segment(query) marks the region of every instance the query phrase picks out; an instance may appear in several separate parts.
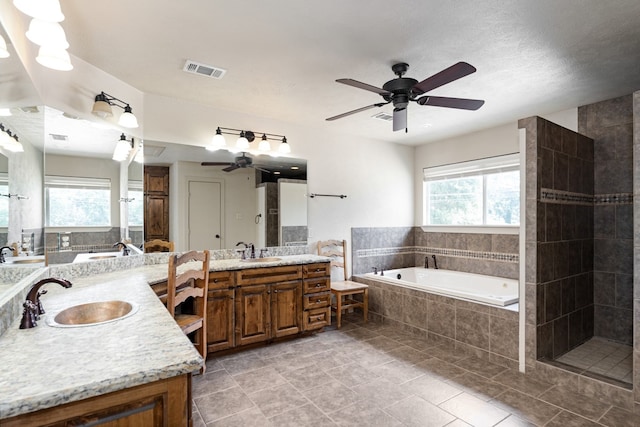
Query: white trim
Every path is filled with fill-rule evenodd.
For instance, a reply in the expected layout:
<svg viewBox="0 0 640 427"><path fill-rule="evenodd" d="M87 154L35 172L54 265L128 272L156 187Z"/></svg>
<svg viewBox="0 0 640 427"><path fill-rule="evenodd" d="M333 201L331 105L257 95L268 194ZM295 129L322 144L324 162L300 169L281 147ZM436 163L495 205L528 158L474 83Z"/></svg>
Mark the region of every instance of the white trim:
<svg viewBox="0 0 640 427"><path fill-rule="evenodd" d="M510 154L480 159L438 166L423 168L423 175L424 181L459 178L464 177L518 170L519 152Z"/></svg>
<svg viewBox="0 0 640 427"><path fill-rule="evenodd" d="M460 225L422 225L421 227L424 232L462 233L475 234L499 234L516 235L520 233L520 226L515 225L509 226L492 226L472 225L468 226Z"/></svg>
<svg viewBox="0 0 640 427"><path fill-rule="evenodd" d="M93 227L89 226L77 227L53 226L45 226L45 233L53 233L60 232L58 233L71 232L107 232L113 229L118 227L112 226L97 226Z"/></svg>

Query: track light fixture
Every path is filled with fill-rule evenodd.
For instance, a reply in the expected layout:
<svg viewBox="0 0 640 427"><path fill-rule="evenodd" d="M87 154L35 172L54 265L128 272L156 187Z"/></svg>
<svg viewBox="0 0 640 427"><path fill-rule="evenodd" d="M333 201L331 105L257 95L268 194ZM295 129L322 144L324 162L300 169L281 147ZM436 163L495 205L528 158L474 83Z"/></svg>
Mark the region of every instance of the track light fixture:
<svg viewBox="0 0 640 427"><path fill-rule="evenodd" d="M9 129L5 129L4 125L0 123L0 147L12 152L24 152L24 148L18 139L17 135L12 133Z"/></svg>
<svg viewBox="0 0 640 427"><path fill-rule="evenodd" d="M133 115L132 110L129 104L102 91L100 94L96 95L94 104L92 110L92 114L93 114L104 119L113 115L112 106L116 106L123 109L124 111L120 116L118 123L120 126L128 128L137 128L138 126L137 118Z"/></svg>
<svg viewBox="0 0 640 427"><path fill-rule="evenodd" d="M134 144L134 139L127 140L125 135L126 134L122 133L119 140L117 142L114 151L112 159L119 162L126 160L129 156L129 154L133 148Z"/></svg>
<svg viewBox="0 0 640 427"><path fill-rule="evenodd" d="M285 154L290 153L290 147L285 136L263 132L255 132L247 130L235 129L231 128L217 127L214 135L210 144L205 147L208 151L214 151L219 149L228 148L223 134L234 135L238 135L235 145L231 149L242 151L248 151L252 145L249 145L256 139L255 134L262 134L257 150L266 153L273 153L269 140L281 141L277 152Z"/></svg>

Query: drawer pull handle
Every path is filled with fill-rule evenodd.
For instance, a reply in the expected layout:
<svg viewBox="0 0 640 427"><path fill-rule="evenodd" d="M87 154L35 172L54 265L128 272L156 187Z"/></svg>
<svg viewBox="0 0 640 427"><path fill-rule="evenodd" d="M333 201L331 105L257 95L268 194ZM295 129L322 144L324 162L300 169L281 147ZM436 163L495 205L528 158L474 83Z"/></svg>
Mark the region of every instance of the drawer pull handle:
<svg viewBox="0 0 640 427"><path fill-rule="evenodd" d="M316 299L316 303L320 303L324 301L322 299L318 299L317 301Z"/></svg>
<svg viewBox="0 0 640 427"><path fill-rule="evenodd" d="M317 288L318 288L322 286L322 285L323 284L319 283L314 286Z"/></svg>
<svg viewBox="0 0 640 427"><path fill-rule="evenodd" d="M216 278L214 278L213 282L216 283L218 283L218 279Z"/></svg>

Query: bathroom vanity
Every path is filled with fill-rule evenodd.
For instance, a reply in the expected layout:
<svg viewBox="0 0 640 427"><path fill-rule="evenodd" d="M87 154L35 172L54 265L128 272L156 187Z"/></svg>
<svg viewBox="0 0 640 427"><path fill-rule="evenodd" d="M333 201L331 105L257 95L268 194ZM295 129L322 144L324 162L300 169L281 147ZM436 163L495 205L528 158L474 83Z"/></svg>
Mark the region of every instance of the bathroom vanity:
<svg viewBox="0 0 640 427"><path fill-rule="evenodd" d="M191 376L204 362L192 344L177 326L155 292L166 282L168 267L165 263L149 264L126 268L126 257L41 269L46 277L64 274L62 268L67 268L73 288L63 289L54 284L46 285L47 295L42 298L46 312L33 329L18 329L19 318L0 336L0 361L5 368L0 377L0 426L79 425L132 426L151 425L188 426L191 418ZM246 345L267 342L320 329L330 323L330 264L327 258L310 255L285 256L273 262L243 262L239 260L215 260L211 266L208 315L208 345L211 352L240 348ZM136 313L113 322L82 327L55 327L51 319L62 310L89 302L114 301L128 301L139 307ZM82 277L73 277L81 269Z"/></svg>

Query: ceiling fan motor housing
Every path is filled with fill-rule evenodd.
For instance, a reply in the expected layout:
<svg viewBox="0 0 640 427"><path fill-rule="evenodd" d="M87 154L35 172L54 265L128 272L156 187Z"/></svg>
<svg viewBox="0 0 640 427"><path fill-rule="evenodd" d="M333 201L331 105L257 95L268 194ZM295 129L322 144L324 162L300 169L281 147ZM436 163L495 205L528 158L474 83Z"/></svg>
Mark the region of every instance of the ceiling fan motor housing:
<svg viewBox="0 0 640 427"><path fill-rule="evenodd" d="M400 77L389 81L383 85L383 89L391 93L390 99L393 103L394 107L399 109L406 108L409 102L412 98L411 89L418 83L417 79Z"/></svg>

